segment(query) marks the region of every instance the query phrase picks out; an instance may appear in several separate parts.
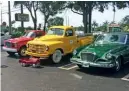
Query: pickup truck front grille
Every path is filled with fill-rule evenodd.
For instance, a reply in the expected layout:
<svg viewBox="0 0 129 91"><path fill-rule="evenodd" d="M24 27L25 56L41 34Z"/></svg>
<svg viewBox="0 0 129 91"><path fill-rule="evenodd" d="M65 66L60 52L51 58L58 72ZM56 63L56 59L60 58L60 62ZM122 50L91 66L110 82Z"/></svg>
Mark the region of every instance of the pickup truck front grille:
<svg viewBox="0 0 129 91"><path fill-rule="evenodd" d="M43 53L45 49L44 47L46 46L42 45L35 45L29 44L28 49L29 52L36 53Z"/></svg>
<svg viewBox="0 0 129 91"><path fill-rule="evenodd" d="M9 42L5 42L5 44L8 48L12 47L12 44Z"/></svg>
<svg viewBox="0 0 129 91"><path fill-rule="evenodd" d="M95 54L91 53L81 53L81 60L85 61L92 62L96 59L97 59L97 56Z"/></svg>

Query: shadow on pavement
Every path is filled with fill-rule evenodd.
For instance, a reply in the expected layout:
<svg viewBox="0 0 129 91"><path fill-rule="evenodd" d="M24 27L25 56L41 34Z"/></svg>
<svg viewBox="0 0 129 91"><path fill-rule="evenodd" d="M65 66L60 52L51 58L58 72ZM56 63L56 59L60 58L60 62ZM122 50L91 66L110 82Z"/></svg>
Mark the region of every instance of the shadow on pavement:
<svg viewBox="0 0 129 91"><path fill-rule="evenodd" d="M14 54L16 55L11 55L11 56L9 55L6 57L18 59L21 58L17 55L19 54Z"/></svg>
<svg viewBox="0 0 129 91"><path fill-rule="evenodd" d="M41 60L41 65L45 66L54 67L58 67L66 65L71 63L70 60L71 56L69 55L67 55L63 57L61 62L58 64L56 64L52 63L51 59L49 59Z"/></svg>
<svg viewBox="0 0 129 91"><path fill-rule="evenodd" d="M7 68L9 66L5 65L1 65L1 68Z"/></svg>
<svg viewBox="0 0 129 91"><path fill-rule="evenodd" d="M98 76L101 76L115 78L121 78L129 74L129 63L127 64L118 72L114 72L110 69L99 68L95 68L83 69L77 69L77 71L83 72L87 74Z"/></svg>

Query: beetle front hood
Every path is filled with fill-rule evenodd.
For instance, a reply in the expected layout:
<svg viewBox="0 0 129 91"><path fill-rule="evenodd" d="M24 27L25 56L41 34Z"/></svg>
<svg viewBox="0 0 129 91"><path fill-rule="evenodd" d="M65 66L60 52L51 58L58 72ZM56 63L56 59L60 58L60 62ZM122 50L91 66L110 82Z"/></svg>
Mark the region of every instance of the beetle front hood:
<svg viewBox="0 0 129 91"><path fill-rule="evenodd" d="M98 57L102 57L105 53L116 51L116 48L118 50L121 46L122 48L122 44L110 43L112 44L92 44L89 46L83 49L81 52L89 52L96 53Z"/></svg>

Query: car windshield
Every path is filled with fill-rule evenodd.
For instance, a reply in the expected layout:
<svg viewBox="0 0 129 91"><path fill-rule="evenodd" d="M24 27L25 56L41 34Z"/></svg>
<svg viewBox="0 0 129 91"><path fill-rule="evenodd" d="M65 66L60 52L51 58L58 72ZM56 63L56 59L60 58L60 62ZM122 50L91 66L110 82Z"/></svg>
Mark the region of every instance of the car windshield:
<svg viewBox="0 0 129 91"><path fill-rule="evenodd" d="M29 37L27 38L34 37L35 37L35 33L33 32L28 32L23 36L25 37Z"/></svg>
<svg viewBox="0 0 129 91"><path fill-rule="evenodd" d="M98 37L95 42L96 43L110 43L108 42L113 43L117 43L124 44L126 39L126 35L114 34L106 34L102 35L98 36Z"/></svg>
<svg viewBox="0 0 129 91"><path fill-rule="evenodd" d="M64 30L60 28L50 28L52 29L48 30L47 35L57 35L62 36L64 32Z"/></svg>

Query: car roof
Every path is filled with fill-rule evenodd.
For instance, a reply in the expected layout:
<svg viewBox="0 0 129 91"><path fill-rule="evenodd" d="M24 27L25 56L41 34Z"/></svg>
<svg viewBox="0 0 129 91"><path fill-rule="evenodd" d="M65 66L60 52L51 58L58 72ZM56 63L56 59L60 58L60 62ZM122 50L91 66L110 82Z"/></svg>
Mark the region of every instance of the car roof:
<svg viewBox="0 0 129 91"><path fill-rule="evenodd" d="M121 35L125 35L129 34L129 32L127 31L123 31L125 32L116 32L104 33L105 34L114 34Z"/></svg>
<svg viewBox="0 0 129 91"><path fill-rule="evenodd" d="M60 28L65 30L69 28L74 28L71 26L53 26L49 28Z"/></svg>
<svg viewBox="0 0 129 91"><path fill-rule="evenodd" d="M27 31L31 31L35 32L40 31L44 31L42 30L25 30Z"/></svg>

